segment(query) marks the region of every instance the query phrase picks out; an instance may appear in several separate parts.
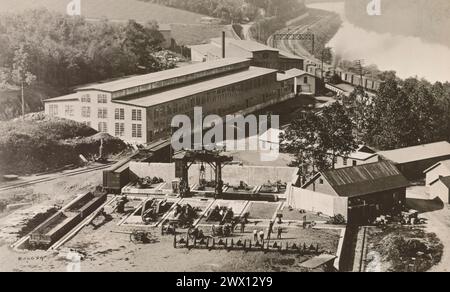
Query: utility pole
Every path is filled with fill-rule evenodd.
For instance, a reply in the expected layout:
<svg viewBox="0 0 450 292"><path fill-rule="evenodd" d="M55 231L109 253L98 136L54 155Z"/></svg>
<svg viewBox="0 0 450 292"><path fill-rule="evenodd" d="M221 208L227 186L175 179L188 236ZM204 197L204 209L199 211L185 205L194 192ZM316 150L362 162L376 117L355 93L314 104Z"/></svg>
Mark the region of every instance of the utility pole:
<svg viewBox="0 0 450 292"><path fill-rule="evenodd" d="M24 93L24 83L22 80L21 85L21 95L22 111L22 118L25 119L25 108Z"/></svg>
<svg viewBox="0 0 450 292"><path fill-rule="evenodd" d="M324 50L322 50L321 55L321 77L322 81L324 80L324 76L323 72L324 70L323 71L324 67Z"/></svg>
<svg viewBox="0 0 450 292"><path fill-rule="evenodd" d="M363 74L364 76L363 68L364 60L362 59L358 60L356 60L355 63L356 69L358 72L360 76L360 83L361 87L364 87L363 80Z"/></svg>

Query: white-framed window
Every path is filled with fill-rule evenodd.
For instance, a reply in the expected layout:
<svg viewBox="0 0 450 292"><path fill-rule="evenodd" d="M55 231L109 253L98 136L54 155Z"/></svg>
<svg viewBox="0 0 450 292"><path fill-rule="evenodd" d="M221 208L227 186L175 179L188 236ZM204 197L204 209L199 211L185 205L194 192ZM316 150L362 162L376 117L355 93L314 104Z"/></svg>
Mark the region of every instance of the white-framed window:
<svg viewBox="0 0 450 292"><path fill-rule="evenodd" d="M348 159L349 158L345 157L343 159L343 165L346 166L348 165Z"/></svg>
<svg viewBox="0 0 450 292"><path fill-rule="evenodd" d="M142 125L140 124L132 124L132 138L142 138Z"/></svg>
<svg viewBox="0 0 450 292"><path fill-rule="evenodd" d="M142 110L134 109L132 111L132 120L135 121L142 121Z"/></svg>
<svg viewBox="0 0 450 292"><path fill-rule="evenodd" d="M107 123L105 122L99 122L98 125L98 131L103 133L107 133L108 131L107 127Z"/></svg>
<svg viewBox="0 0 450 292"><path fill-rule="evenodd" d="M98 118L101 119L107 119L107 116L108 112L107 108L99 108L98 111Z"/></svg>
<svg viewBox="0 0 450 292"><path fill-rule="evenodd" d="M86 118L90 118L91 116L91 108L86 106L83 106L81 109L81 113L82 117Z"/></svg>
<svg viewBox="0 0 450 292"><path fill-rule="evenodd" d="M52 116L57 116L58 114L58 105L50 105L49 108L49 115Z"/></svg>
<svg viewBox="0 0 450 292"><path fill-rule="evenodd" d="M91 101L90 94L85 94L81 96L81 102L84 103L90 103Z"/></svg>
<svg viewBox="0 0 450 292"><path fill-rule="evenodd" d="M308 82L308 78L306 75L304 78L304 84L307 84Z"/></svg>
<svg viewBox="0 0 450 292"><path fill-rule="evenodd" d="M98 94L98 103L101 104L106 104L107 102L107 95L105 94Z"/></svg>
<svg viewBox="0 0 450 292"><path fill-rule="evenodd" d="M118 137L123 137L125 134L125 124L123 123L115 123L115 136Z"/></svg>
<svg viewBox="0 0 450 292"><path fill-rule="evenodd" d="M70 117L74 116L74 106L72 105L66 105L65 108L65 116L69 116Z"/></svg>
<svg viewBox="0 0 450 292"><path fill-rule="evenodd" d="M115 111L115 120L125 120L125 109L121 108L116 108Z"/></svg>

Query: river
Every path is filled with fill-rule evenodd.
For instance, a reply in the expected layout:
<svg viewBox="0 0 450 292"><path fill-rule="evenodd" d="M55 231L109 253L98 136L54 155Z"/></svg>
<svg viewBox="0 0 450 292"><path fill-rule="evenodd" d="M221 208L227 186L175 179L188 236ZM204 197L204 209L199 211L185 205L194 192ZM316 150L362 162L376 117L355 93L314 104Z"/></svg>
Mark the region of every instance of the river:
<svg viewBox="0 0 450 292"><path fill-rule="evenodd" d="M350 60L364 59L365 65L376 64L380 70L394 70L400 78L417 77L426 79L431 82L442 81L450 81L450 48L442 45L426 42L417 37L413 37L368 31L353 24L347 21L345 14L345 6L344 2L326 2L322 3L308 4L308 7L313 8L321 9L338 13L341 17L343 21L343 25L329 43L336 55L343 59Z"/></svg>

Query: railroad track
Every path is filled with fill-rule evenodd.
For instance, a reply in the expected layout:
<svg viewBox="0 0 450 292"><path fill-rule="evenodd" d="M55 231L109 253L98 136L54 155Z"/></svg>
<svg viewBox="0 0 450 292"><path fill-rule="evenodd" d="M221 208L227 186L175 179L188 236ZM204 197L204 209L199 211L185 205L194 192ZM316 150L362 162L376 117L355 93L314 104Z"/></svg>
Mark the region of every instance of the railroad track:
<svg viewBox="0 0 450 292"><path fill-rule="evenodd" d="M358 264L357 272L364 272L366 263L366 259L367 241L367 233L368 227L360 227L362 228L361 233L362 233L361 242L361 247L360 254L357 256L359 257Z"/></svg>
<svg viewBox="0 0 450 292"><path fill-rule="evenodd" d="M77 170L72 172L66 173L64 173L60 175L49 177L38 179L28 181L11 185L8 185L4 187L0 187L0 192L24 187L55 180L66 177L70 177L74 176L88 173L108 168L114 163L110 163L108 164L94 167L86 169Z"/></svg>

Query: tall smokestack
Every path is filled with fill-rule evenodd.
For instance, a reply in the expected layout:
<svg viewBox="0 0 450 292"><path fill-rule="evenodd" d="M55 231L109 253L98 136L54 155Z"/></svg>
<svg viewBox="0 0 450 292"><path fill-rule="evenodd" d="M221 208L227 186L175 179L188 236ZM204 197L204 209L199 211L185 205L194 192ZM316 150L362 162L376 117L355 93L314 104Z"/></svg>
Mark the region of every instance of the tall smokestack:
<svg viewBox="0 0 450 292"><path fill-rule="evenodd" d="M222 57L225 58L226 58L226 34L224 30L222 33Z"/></svg>

